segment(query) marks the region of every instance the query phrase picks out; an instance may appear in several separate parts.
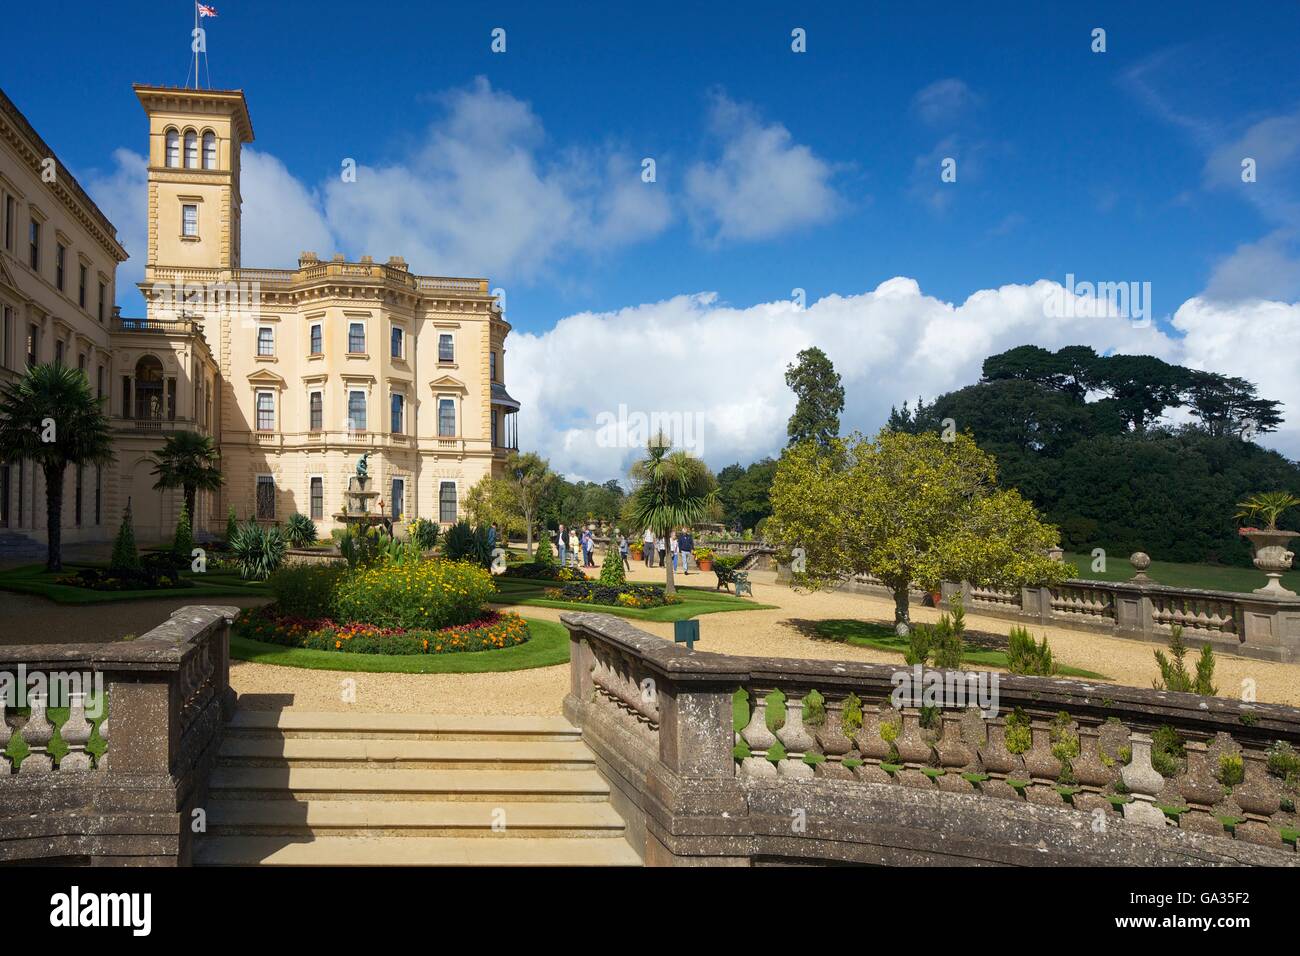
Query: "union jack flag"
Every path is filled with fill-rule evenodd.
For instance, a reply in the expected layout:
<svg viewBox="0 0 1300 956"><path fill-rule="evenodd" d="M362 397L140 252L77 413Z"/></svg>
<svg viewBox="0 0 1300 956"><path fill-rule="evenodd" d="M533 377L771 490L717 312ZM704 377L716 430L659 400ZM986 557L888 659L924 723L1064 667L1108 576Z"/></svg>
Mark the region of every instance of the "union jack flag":
<svg viewBox="0 0 1300 956"><path fill-rule="evenodd" d="M211 17L216 18L218 14L215 8L201 3L197 3L199 18L206 17Z"/></svg>

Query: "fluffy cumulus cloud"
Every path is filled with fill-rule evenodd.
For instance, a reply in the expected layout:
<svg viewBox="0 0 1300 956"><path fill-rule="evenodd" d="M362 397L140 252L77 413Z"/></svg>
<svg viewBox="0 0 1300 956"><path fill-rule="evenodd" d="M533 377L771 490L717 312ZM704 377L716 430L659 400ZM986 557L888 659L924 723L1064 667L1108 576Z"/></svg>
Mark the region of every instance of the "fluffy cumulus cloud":
<svg viewBox="0 0 1300 956"><path fill-rule="evenodd" d="M1142 328L1123 318L1094 318L1052 306L1061 287L1048 281L983 290L956 305L924 294L914 279L892 278L867 293L828 296L801 310L786 300L733 309L711 294L685 295L614 312L572 315L541 335L511 334L508 367L509 388L523 403L519 432L526 445L544 450L558 469L598 481L621 475L639 451L634 442L654 415L716 467L779 452L795 399L783 381L785 368L799 350L815 344L827 352L843 377L846 393L845 427L873 431L886 420L890 406L975 382L985 356L1029 341L1051 348L1084 343L1103 351L1141 352L1180 361L1186 346L1152 326ZM574 354L596 356L591 381L582 387L556 387L553 370L568 367ZM599 368L619 369L617 376L600 376ZM626 431L610 424L627 421Z"/></svg>
<svg viewBox="0 0 1300 956"><path fill-rule="evenodd" d="M836 169L805 145L796 143L788 129L780 123L765 123L751 106L735 102L719 91L713 94L709 126L720 151L716 157L690 165L686 173L686 190L690 216L699 233L710 241L766 239L785 232L830 220L841 202L831 182Z"/></svg>
<svg viewBox="0 0 1300 956"><path fill-rule="evenodd" d="M85 189L108 218L118 228L118 238L131 257L117 271L117 283L119 303L127 290L136 283L143 280L147 237L147 157L124 148L113 151L111 167L103 170L94 170L80 179Z"/></svg>
<svg viewBox="0 0 1300 956"><path fill-rule="evenodd" d="M536 277L573 252L596 252L653 237L669 225L672 214L664 191L641 181L640 159L615 148L557 150L544 159L545 130L529 105L481 79L440 97L446 115L430 126L415 150L395 163L358 165L356 182L330 181L323 192L326 218L336 236L346 235L351 246L381 258L401 253L417 271L457 275L506 275L527 280Z"/></svg>

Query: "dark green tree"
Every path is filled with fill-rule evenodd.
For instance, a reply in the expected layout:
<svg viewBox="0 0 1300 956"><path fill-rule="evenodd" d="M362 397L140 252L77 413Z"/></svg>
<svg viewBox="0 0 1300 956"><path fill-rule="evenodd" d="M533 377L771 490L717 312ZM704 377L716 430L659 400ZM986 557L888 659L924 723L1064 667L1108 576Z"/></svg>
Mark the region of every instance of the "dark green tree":
<svg viewBox="0 0 1300 956"><path fill-rule="evenodd" d="M796 362L786 367L785 382L797 395L796 408L788 423L787 431L791 447L809 439L827 448L831 439L839 435L839 416L844 407L845 394L840 377L826 354L816 346L798 352Z"/></svg>

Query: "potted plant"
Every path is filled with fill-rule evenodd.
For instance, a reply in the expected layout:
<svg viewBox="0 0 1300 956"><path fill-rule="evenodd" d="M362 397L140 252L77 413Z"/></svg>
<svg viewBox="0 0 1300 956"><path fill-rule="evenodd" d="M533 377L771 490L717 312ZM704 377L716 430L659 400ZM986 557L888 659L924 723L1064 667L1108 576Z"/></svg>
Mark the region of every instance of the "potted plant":
<svg viewBox="0 0 1300 956"><path fill-rule="evenodd" d="M1238 531L1250 541L1253 549L1255 566L1267 574L1269 581L1264 587L1256 589L1255 593L1294 598L1295 594L1280 584L1281 573L1291 569L1294 555L1287 545L1300 533L1277 529L1277 522L1283 513L1300 504L1300 498L1286 491L1256 493L1238 504L1237 518L1262 518L1266 523L1266 528L1243 527Z"/></svg>
<svg viewBox="0 0 1300 956"><path fill-rule="evenodd" d="M641 560L643 555L642 542L638 540L629 542L629 553L632 560Z"/></svg>
<svg viewBox="0 0 1300 956"><path fill-rule="evenodd" d="M713 550L709 548L700 548L695 553L695 561L700 572L707 572L712 571L715 554Z"/></svg>

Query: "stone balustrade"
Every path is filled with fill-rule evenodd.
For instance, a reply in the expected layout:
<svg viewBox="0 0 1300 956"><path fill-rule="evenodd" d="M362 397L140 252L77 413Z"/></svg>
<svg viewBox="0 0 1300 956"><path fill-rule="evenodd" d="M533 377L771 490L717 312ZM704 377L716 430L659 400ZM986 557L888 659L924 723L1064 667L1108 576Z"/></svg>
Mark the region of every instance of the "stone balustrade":
<svg viewBox="0 0 1300 956"><path fill-rule="evenodd" d="M1071 680L927 670L835 661L753 658L687 651L607 614L563 614L571 638L570 689L564 709L593 751L629 829L629 838L648 864L753 864L818 860L871 863L963 863L1197 865L1214 863L1295 864L1297 777L1284 778L1290 747L1300 746L1300 709ZM947 694L931 707L919 689L934 680L947 681ZM903 674L915 690L894 695Z"/></svg>
<svg viewBox="0 0 1300 956"><path fill-rule="evenodd" d="M0 647L0 847L0 863L38 859L49 862L174 865L188 863L194 810L204 804L208 770L214 761L225 721L233 710L234 696L229 684L229 632L237 607L192 606L179 609L166 622L134 640L97 644L59 644Z"/></svg>
<svg viewBox="0 0 1300 956"><path fill-rule="evenodd" d="M1162 643L1168 642L1173 626L1182 626L1184 640L1193 647L1208 642L1218 651L1266 660L1300 663L1300 598L1162 586L1148 581L1108 582L1073 579L1054 587L1000 590L945 583L942 592L944 601L961 592L968 612L1045 625L1097 631Z"/></svg>

